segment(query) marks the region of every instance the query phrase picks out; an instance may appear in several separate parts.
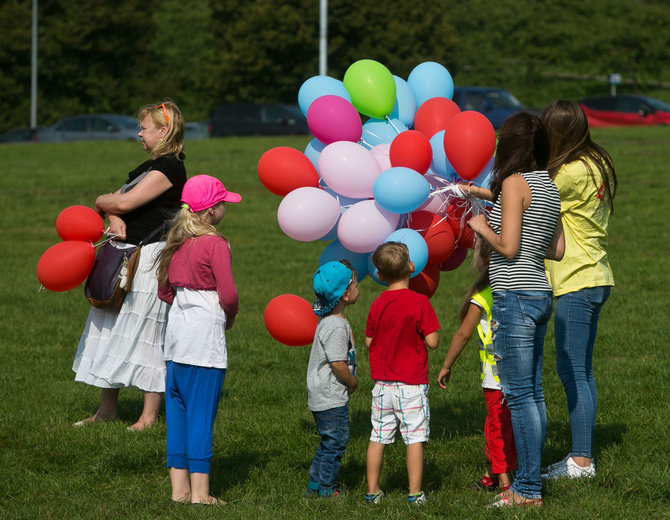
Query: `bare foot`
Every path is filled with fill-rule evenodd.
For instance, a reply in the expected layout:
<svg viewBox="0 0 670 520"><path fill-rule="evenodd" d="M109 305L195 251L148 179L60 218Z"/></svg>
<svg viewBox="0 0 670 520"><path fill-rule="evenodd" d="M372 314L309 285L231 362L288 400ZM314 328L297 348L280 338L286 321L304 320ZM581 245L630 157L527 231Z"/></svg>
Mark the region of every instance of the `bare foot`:
<svg viewBox="0 0 670 520"><path fill-rule="evenodd" d="M212 496L208 496L208 497L198 502L192 502L193 505L219 505L217 506L227 505L227 502Z"/></svg>
<svg viewBox="0 0 670 520"><path fill-rule="evenodd" d="M182 503L186 504L191 502L191 497L189 493L188 495L180 496L172 496L171 499L173 502Z"/></svg>
<svg viewBox="0 0 670 520"><path fill-rule="evenodd" d="M80 427L98 422L106 422L115 420L117 418L114 416L106 417L98 413L94 414L94 415L80 421L73 423L73 427Z"/></svg>
<svg viewBox="0 0 670 520"><path fill-rule="evenodd" d="M151 421L138 420L136 423L128 427L128 430L135 431L141 431L147 429L148 429L154 426L156 421L155 420Z"/></svg>

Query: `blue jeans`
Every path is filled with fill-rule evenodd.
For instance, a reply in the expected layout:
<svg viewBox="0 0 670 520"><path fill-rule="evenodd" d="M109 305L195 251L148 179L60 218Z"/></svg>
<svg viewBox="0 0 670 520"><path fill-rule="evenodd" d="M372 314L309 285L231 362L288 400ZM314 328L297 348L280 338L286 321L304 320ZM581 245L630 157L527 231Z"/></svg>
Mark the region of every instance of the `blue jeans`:
<svg viewBox="0 0 670 520"><path fill-rule="evenodd" d="M591 457L595 420L597 409L597 394L593 371L592 358L600 311L610 294L609 285L584 289L559 296L556 300L555 323L556 365L557 371L565 390L567 400L572 437L572 448L570 456Z"/></svg>
<svg viewBox="0 0 670 520"><path fill-rule="evenodd" d="M348 409L347 405L322 411L312 412L315 420L317 431L321 437L321 441L317 449L309 471L309 489L318 490L320 495L330 495L335 489L337 476L350 434Z"/></svg>
<svg viewBox="0 0 670 520"><path fill-rule="evenodd" d="M511 490L521 496L532 499L541 498L540 464L546 435L546 412L542 382L542 369L544 338L552 309L552 293L548 291L499 291L493 293L492 328L494 335L494 348L501 384L511 415L518 460L518 467Z"/></svg>

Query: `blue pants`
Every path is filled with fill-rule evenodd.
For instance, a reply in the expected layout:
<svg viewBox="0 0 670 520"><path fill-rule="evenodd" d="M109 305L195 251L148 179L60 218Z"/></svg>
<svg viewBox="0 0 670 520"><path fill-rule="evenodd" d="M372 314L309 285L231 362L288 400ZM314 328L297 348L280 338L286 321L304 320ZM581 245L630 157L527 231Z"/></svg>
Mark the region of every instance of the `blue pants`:
<svg viewBox="0 0 670 520"><path fill-rule="evenodd" d="M226 370L188 365L167 361L166 366L167 371L165 397L167 436L167 468L188 469L190 473L209 473L212 448L213 427Z"/></svg>
<svg viewBox="0 0 670 520"><path fill-rule="evenodd" d="M321 437L321 441L316 451L309 473L309 489L318 490L320 495L331 495L336 486L336 479L350 434L348 410L347 406L340 407L317 412L312 412L315 420L317 431Z"/></svg>
<svg viewBox="0 0 670 520"><path fill-rule="evenodd" d="M555 324L556 362L557 371L566 394L572 437L572 447L571 456L592 457L593 436L597 406L597 394L593 371L592 358L600 311L609 296L610 286L601 286L576 291L559 296L556 300Z"/></svg>
<svg viewBox="0 0 670 520"><path fill-rule="evenodd" d="M492 328L494 335L494 349L501 383L511 415L518 462L518 467L511 490L523 497L533 499L541 498L541 482L540 473L541 457L545 441L547 420L542 381L542 370L544 339L552 308L552 293L548 291L503 291L493 293Z"/></svg>

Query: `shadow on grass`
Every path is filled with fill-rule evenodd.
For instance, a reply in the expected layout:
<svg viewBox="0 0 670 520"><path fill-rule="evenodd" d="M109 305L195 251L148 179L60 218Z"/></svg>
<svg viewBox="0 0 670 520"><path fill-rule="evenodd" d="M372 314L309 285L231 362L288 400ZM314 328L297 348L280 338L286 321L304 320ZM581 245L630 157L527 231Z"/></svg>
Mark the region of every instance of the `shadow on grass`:
<svg viewBox="0 0 670 520"><path fill-rule="evenodd" d="M571 430L568 422L550 421L547 426L547 439L543 456L543 459L549 463L553 463L562 459L571 452ZM620 445L624 436L629 430L628 425L620 423L612 423L610 424L598 424L595 426L593 450L593 455L596 460L601 453L609 449Z"/></svg>
<svg viewBox="0 0 670 520"><path fill-rule="evenodd" d="M271 454L245 451L240 451L231 456L220 458L215 456L212 460L210 471L211 484L210 482L211 491L214 496L221 496L227 491L248 481L252 470L256 470L261 466L265 466L271 458Z"/></svg>

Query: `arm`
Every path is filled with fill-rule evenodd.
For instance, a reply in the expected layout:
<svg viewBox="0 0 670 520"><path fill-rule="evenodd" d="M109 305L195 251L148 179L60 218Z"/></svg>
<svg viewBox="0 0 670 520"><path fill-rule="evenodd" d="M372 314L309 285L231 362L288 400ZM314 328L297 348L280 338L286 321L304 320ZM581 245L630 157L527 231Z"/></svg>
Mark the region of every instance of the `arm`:
<svg viewBox="0 0 670 520"><path fill-rule="evenodd" d="M431 350L435 350L437 347L439 343L439 335L437 331L436 331L429 334L424 337L424 343L427 348Z"/></svg>
<svg viewBox="0 0 670 520"><path fill-rule="evenodd" d="M157 170L152 170L132 189L124 193L118 192L101 195L96 199L95 206L96 211L101 212L109 213L117 215L127 213L134 210L155 199L172 187L171 181L161 172Z"/></svg>
<svg viewBox="0 0 670 520"><path fill-rule="evenodd" d="M210 259L210 264L215 282L220 304L226 313L226 330L232 328L237 312L238 314L239 299L232 273L230 249L227 243L222 238L217 238Z"/></svg>
<svg viewBox="0 0 670 520"><path fill-rule="evenodd" d="M446 385L449 381L451 373L451 369L456 360L468 342L474 332L481 314L481 308L475 304L471 303L464 319L460 326L454 335L452 339L442 367L439 373L437 380L438 384L441 388L446 389Z"/></svg>
<svg viewBox="0 0 670 520"><path fill-rule="evenodd" d="M493 195L490 189L484 188L477 186L469 184L462 183L458 185L465 196L471 197L475 197L480 199L489 201L493 201Z"/></svg>
<svg viewBox="0 0 670 520"><path fill-rule="evenodd" d="M546 252L545 257L550 260L554 260L559 261L563 258L565 250L565 237L561 219L559 218L558 222L555 229L554 234Z"/></svg>
<svg viewBox="0 0 670 520"><path fill-rule="evenodd" d="M501 221L501 234L499 235L491 229L483 215L478 215L469 220L467 225L491 245L491 247L506 258L511 260L517 255L520 245L523 210L530 204L530 189L524 178L515 174L504 180L501 195L502 216Z"/></svg>
<svg viewBox="0 0 670 520"><path fill-rule="evenodd" d="M347 386L348 390L348 394L350 395L356 390L357 386L357 382L356 378L352 375L346 362L344 361L334 361L330 363L330 365L333 372L340 381Z"/></svg>
<svg viewBox="0 0 670 520"><path fill-rule="evenodd" d="M373 338L366 336L364 342L365 340L365 345L369 350L370 345L372 341L372 339Z"/></svg>
<svg viewBox="0 0 670 520"><path fill-rule="evenodd" d="M107 218L109 223L109 234L114 235L121 239L126 239L126 224L124 220L120 217L116 215L111 214L107 214Z"/></svg>

